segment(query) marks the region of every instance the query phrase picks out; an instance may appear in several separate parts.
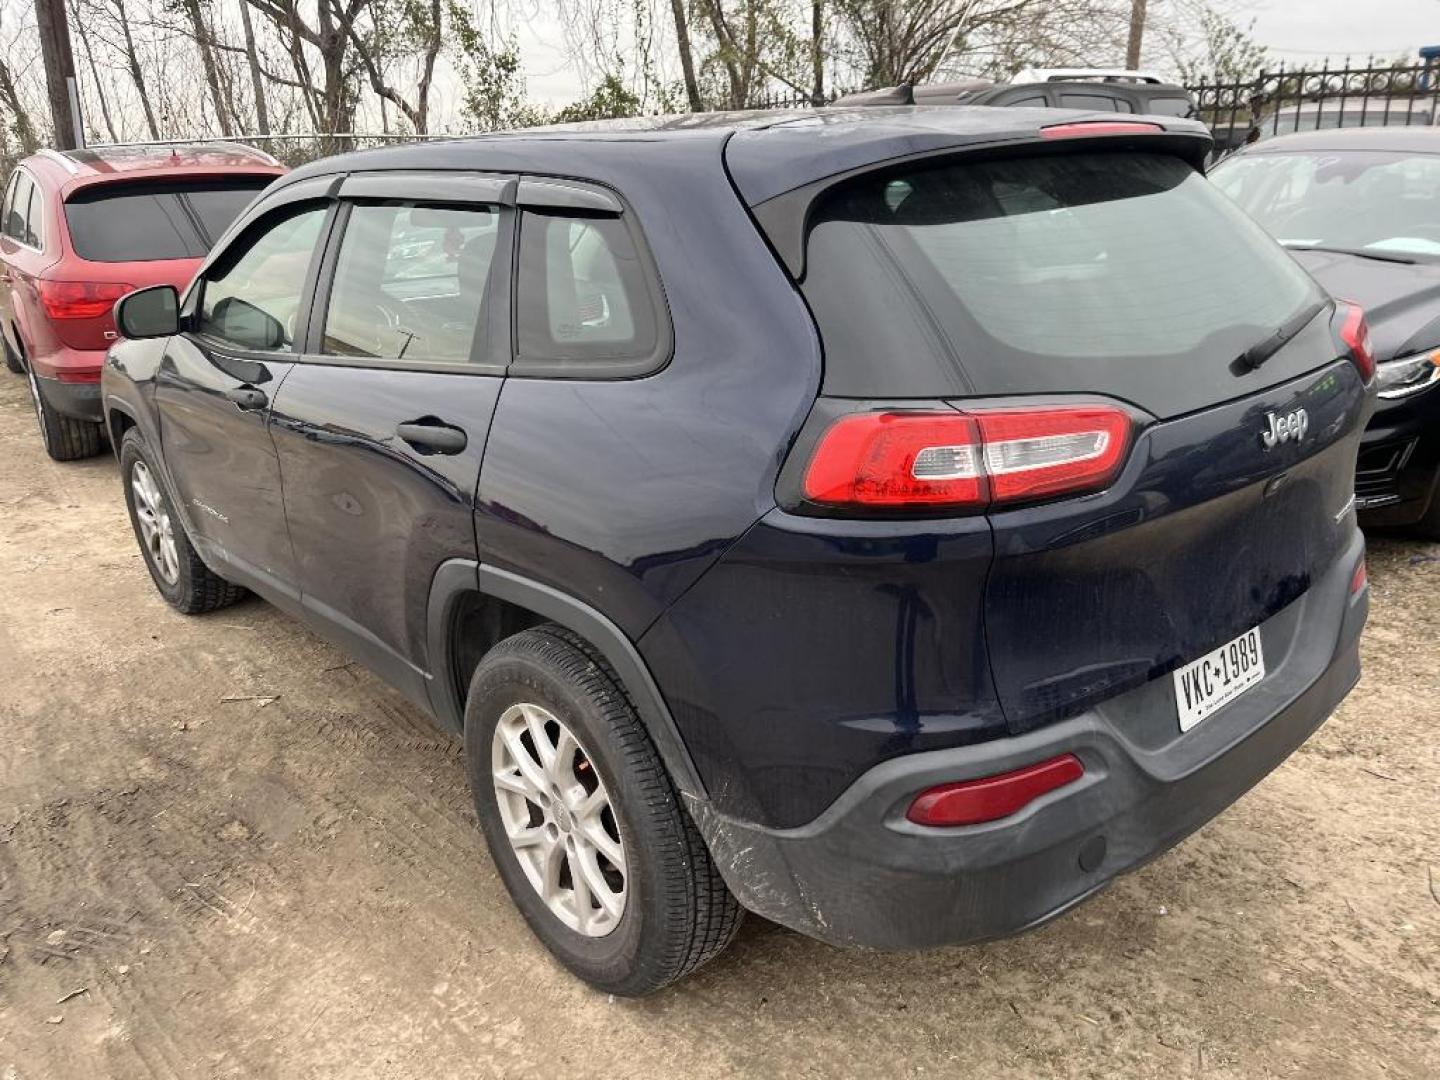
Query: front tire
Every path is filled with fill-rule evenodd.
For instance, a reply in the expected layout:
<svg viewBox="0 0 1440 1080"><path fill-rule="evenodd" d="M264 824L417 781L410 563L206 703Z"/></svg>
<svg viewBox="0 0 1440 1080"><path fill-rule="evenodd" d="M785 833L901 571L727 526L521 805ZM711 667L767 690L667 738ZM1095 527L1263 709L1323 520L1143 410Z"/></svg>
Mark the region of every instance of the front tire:
<svg viewBox="0 0 1440 1080"><path fill-rule="evenodd" d="M184 530L153 461L147 444L138 430L131 427L122 440L120 457L121 475L130 519L148 570L159 592L172 607L184 614L198 614L229 606L245 595L245 590L226 581L211 571L199 557Z"/></svg>
<svg viewBox="0 0 1440 1080"><path fill-rule="evenodd" d="M683 977L722 951L738 928L744 912L727 889L640 719L613 670L583 639L559 627L546 624L507 638L484 656L472 679L466 712L465 746L472 797L500 876L534 933L567 968L597 989L624 996L642 996Z"/></svg>

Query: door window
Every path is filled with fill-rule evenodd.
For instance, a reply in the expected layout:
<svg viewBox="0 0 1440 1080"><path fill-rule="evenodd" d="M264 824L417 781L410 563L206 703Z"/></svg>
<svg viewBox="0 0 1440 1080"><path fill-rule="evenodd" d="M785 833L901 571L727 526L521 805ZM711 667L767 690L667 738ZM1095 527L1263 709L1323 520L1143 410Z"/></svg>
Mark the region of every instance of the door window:
<svg viewBox="0 0 1440 1080"><path fill-rule="evenodd" d="M0 233L9 235L9 222L14 199L14 195L17 188L22 174L16 172L12 176L7 186L3 202L0 202Z"/></svg>
<svg viewBox="0 0 1440 1080"><path fill-rule="evenodd" d="M300 316L307 275L326 215L328 204L311 206L270 221L231 246L206 274L197 327L200 333L241 349L276 351L292 350Z"/></svg>
<svg viewBox="0 0 1440 1080"><path fill-rule="evenodd" d="M500 218L497 206L442 207L390 202L352 205L338 256L320 351L327 355L371 359L463 364L471 361L477 328L484 322L492 268L495 264Z"/></svg>
<svg viewBox="0 0 1440 1080"><path fill-rule="evenodd" d="M29 211L26 223L26 232L25 243L34 248L39 249L43 248L43 230L42 226L43 218L42 194L38 186L32 183L29 204Z"/></svg>
<svg viewBox="0 0 1440 1080"><path fill-rule="evenodd" d="M1067 92L1060 95L1060 106L1064 108L1103 111L1130 111L1123 107L1114 97L1107 95L1076 92Z"/></svg>
<svg viewBox="0 0 1440 1080"><path fill-rule="evenodd" d="M524 361L560 361L582 376L595 366L646 364L656 358L660 343L660 320L655 288L630 232L621 218L612 216L572 216L527 211L521 222L517 293L518 352Z"/></svg>
<svg viewBox="0 0 1440 1080"><path fill-rule="evenodd" d="M4 234L19 243L27 243L27 220L33 185L28 175L20 171L15 178L5 216L4 227Z"/></svg>

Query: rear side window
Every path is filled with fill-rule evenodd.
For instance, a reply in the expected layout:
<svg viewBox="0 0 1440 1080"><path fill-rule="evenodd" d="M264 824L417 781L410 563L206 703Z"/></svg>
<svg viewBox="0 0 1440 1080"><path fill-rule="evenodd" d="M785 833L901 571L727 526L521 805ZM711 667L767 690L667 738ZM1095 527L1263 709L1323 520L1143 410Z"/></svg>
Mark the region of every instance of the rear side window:
<svg viewBox="0 0 1440 1080"><path fill-rule="evenodd" d="M1193 115L1194 109L1189 99L1182 97L1159 97L1150 99L1146 105L1147 113L1183 118Z"/></svg>
<svg viewBox="0 0 1440 1080"><path fill-rule="evenodd" d="M82 190L65 203L65 216L73 247L80 258L101 262L146 261L203 257L225 230L267 184L271 178L262 176L233 181L183 184L100 186Z"/></svg>
<svg viewBox="0 0 1440 1080"><path fill-rule="evenodd" d="M1060 94L1060 107L1064 108L1100 111L1130 111L1128 104L1122 102L1111 96L1099 94L1091 94L1075 92L1066 92Z"/></svg>
<svg viewBox="0 0 1440 1080"><path fill-rule="evenodd" d="M663 345L657 287L622 217L605 215L580 216L529 211L522 214L516 294L519 363L552 366L581 375L641 370L657 362Z"/></svg>
<svg viewBox="0 0 1440 1080"><path fill-rule="evenodd" d="M4 234L17 242L28 244L27 233L27 221L33 185L28 175L19 171L12 186L4 223Z"/></svg>
<svg viewBox="0 0 1440 1080"><path fill-rule="evenodd" d="M1130 153L1068 153L940 166L862 178L835 192L817 208L808 240L805 289L825 341L827 394L863 397L938 397L1086 391L1114 395L1166 417L1270 385L1334 358L1330 356L1283 360L1284 350L1240 389L1231 366L1237 356L1322 299L1317 287L1280 248L1200 174L1173 157Z"/></svg>
<svg viewBox="0 0 1440 1080"><path fill-rule="evenodd" d="M438 207L387 203L352 206L336 265L321 351L326 355L424 362L469 363L476 332L484 313L499 230L498 206Z"/></svg>
<svg viewBox="0 0 1440 1080"><path fill-rule="evenodd" d="M26 223L25 241L29 246L39 249L43 247L43 221L44 217L42 201L44 196L38 186L32 183L29 202L29 211Z"/></svg>

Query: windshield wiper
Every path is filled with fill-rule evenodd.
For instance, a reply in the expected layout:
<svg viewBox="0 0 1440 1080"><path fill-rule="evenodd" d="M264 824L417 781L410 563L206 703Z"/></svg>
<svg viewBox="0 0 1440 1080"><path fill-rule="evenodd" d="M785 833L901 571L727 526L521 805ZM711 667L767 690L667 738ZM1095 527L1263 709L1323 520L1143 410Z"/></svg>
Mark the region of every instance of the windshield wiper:
<svg viewBox="0 0 1440 1080"><path fill-rule="evenodd" d="M1318 301L1304 309L1269 336L1253 345L1237 357L1232 366L1232 371L1237 375L1258 369L1262 365L1303 329L1318 314L1327 306L1328 301Z"/></svg>
<svg viewBox="0 0 1440 1080"><path fill-rule="evenodd" d="M1287 249L1301 251L1313 251L1354 256L1379 261L1411 265L1416 264L1418 260L1414 257L1364 249L1302 244L1286 244Z"/></svg>

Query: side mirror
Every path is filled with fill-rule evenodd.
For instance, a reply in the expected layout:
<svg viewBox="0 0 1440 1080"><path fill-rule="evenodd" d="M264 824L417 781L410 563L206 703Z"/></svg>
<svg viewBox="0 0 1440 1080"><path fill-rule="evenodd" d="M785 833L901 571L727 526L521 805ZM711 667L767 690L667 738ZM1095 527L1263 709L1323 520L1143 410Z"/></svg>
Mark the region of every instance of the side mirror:
<svg viewBox="0 0 1440 1080"><path fill-rule="evenodd" d="M179 297L176 289L170 285L159 285L146 288L127 294L116 303L114 313L117 330L121 337L129 339L142 339L172 336L179 332Z"/></svg>

